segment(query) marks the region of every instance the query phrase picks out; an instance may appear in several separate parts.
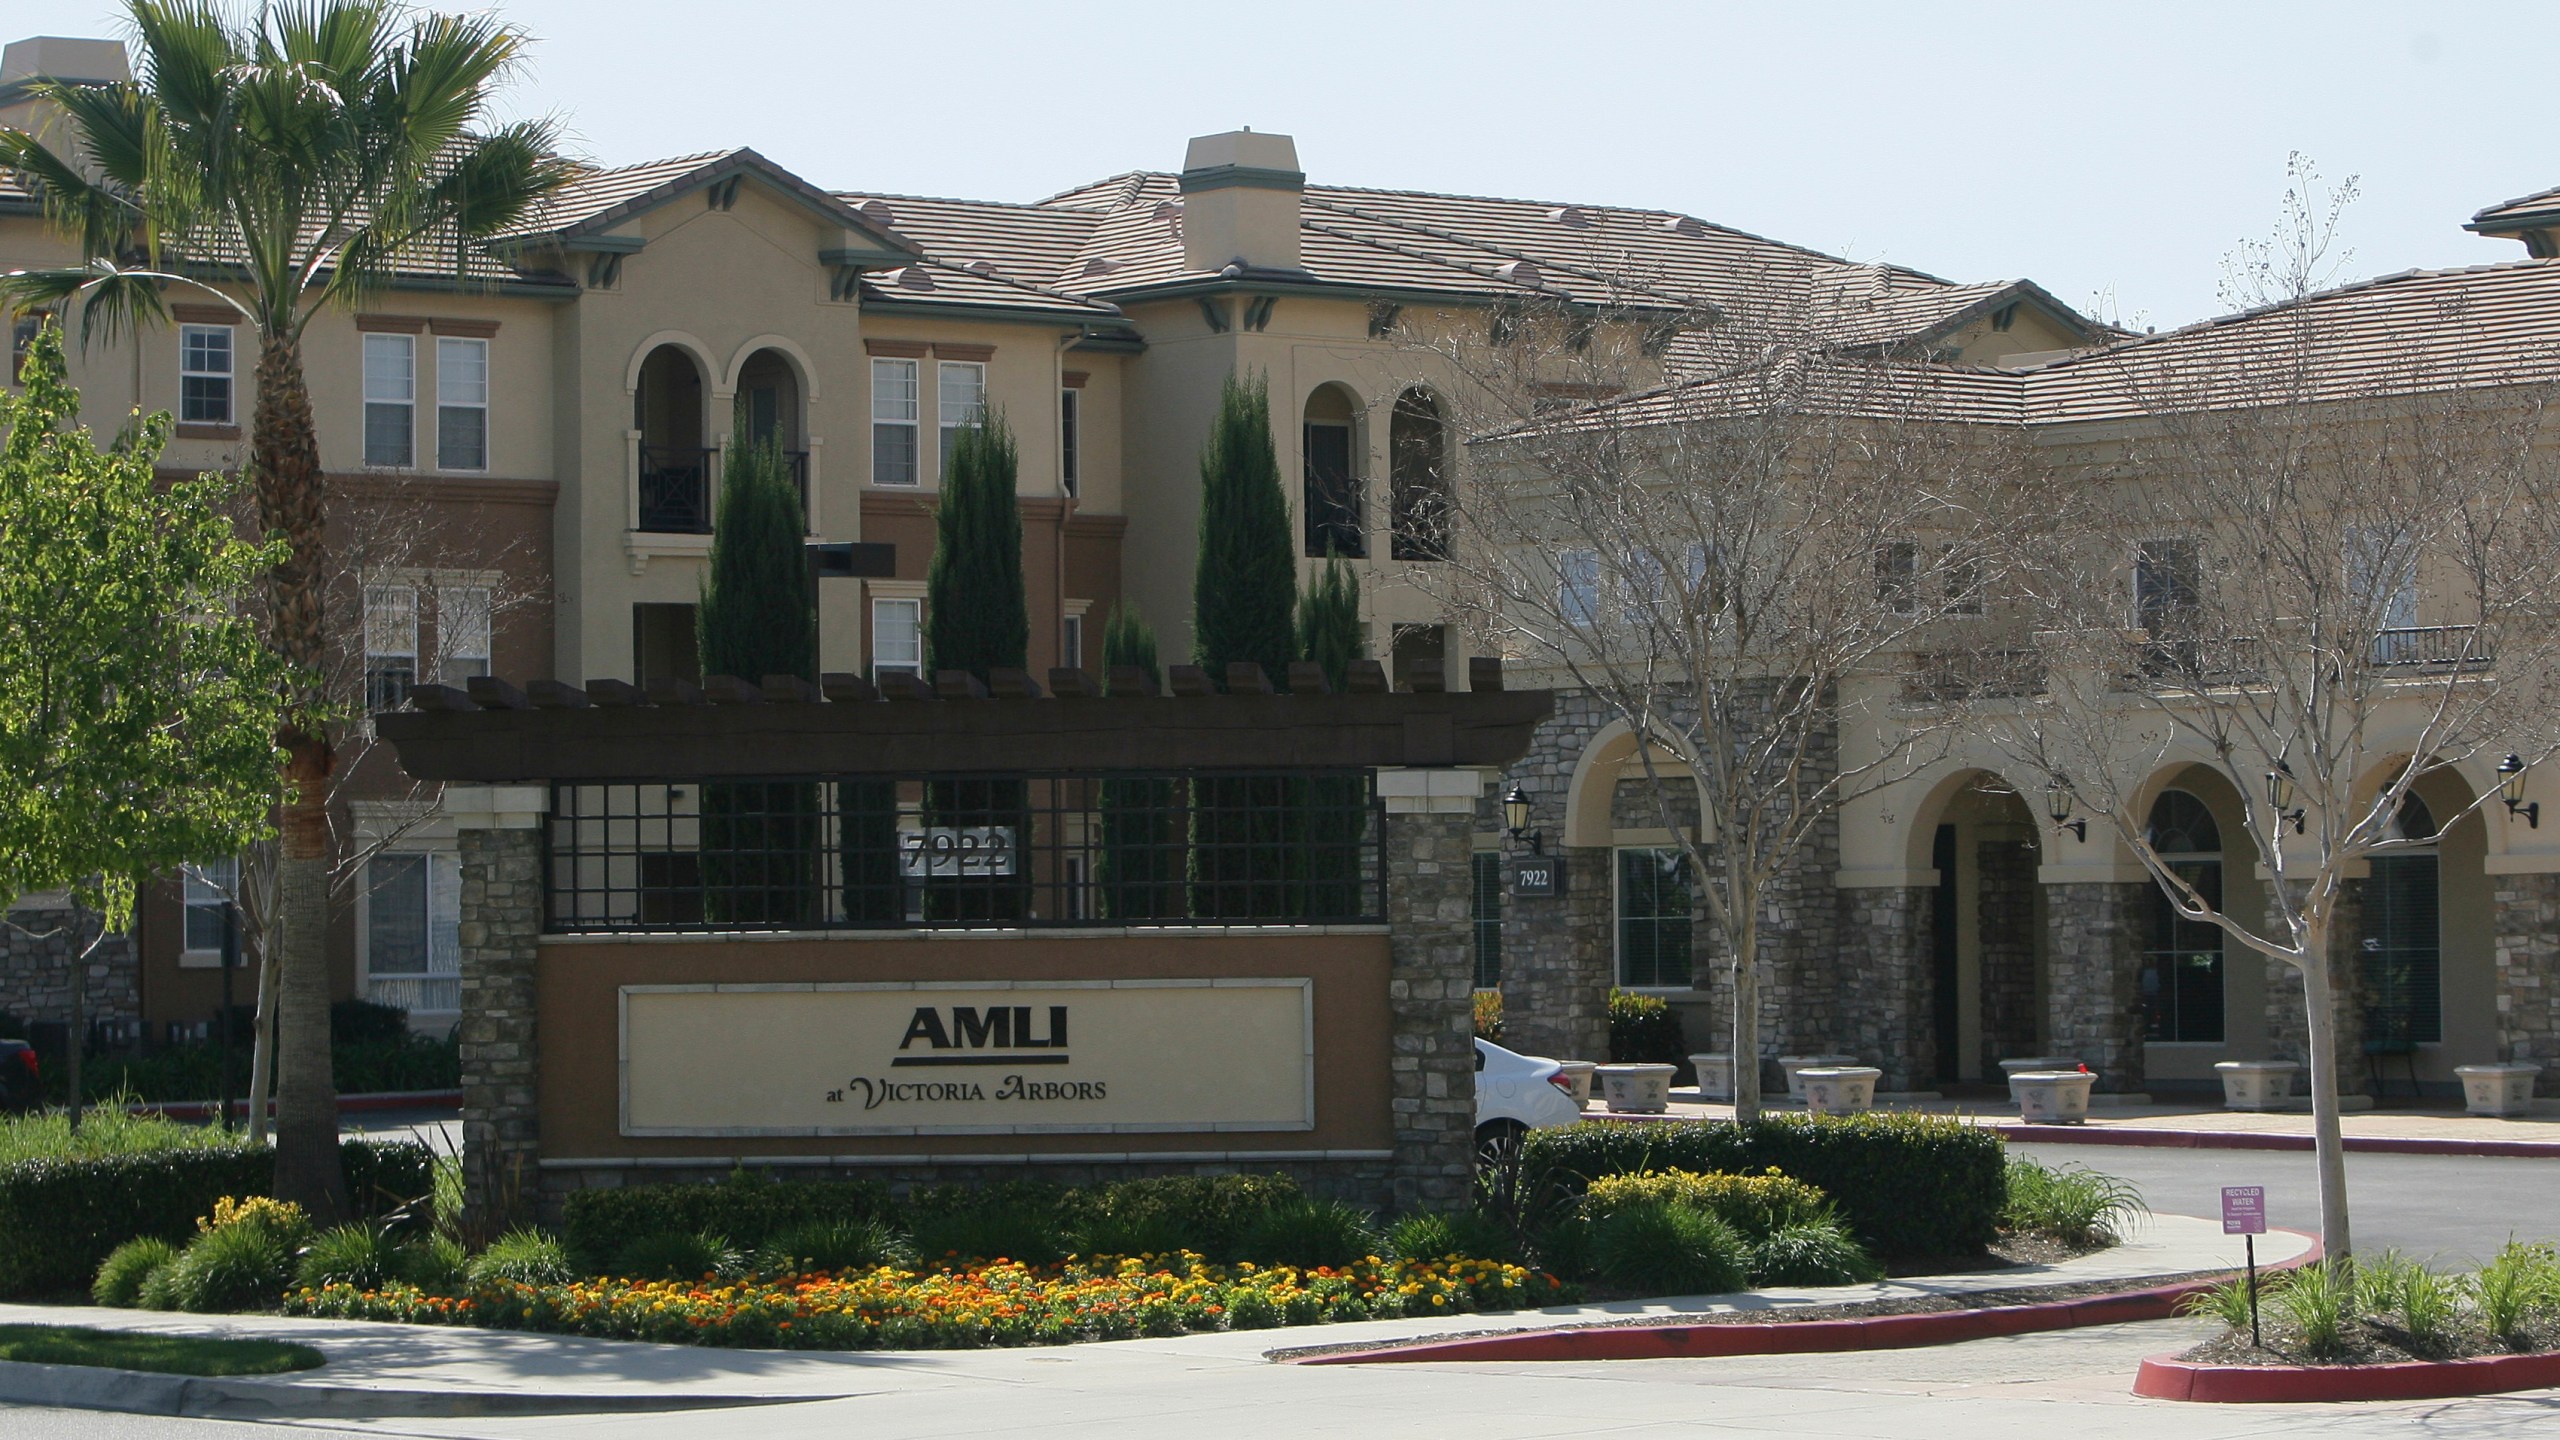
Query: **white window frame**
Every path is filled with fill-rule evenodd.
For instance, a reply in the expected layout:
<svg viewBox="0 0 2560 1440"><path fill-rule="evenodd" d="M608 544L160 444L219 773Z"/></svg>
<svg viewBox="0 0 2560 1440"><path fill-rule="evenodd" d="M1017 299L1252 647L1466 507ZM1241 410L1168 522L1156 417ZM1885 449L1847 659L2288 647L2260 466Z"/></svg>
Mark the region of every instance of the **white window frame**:
<svg viewBox="0 0 2560 1440"><path fill-rule="evenodd" d="M872 483L876 486L906 489L921 487L923 477L920 448L921 368L917 359L894 357L873 357L871 363L872 453ZM903 431L906 443L907 475L895 478L883 474L881 463L881 443L884 433Z"/></svg>
<svg viewBox="0 0 2560 1440"><path fill-rule="evenodd" d="M407 660L411 686L421 682L418 672L418 587L407 580L369 584L364 587L364 702L366 714L398 705L399 700L377 705L377 671L376 658Z"/></svg>
<svg viewBox="0 0 2560 1440"><path fill-rule="evenodd" d="M871 601L872 676L875 685L883 675L892 671L902 671L922 678L924 673L923 598L911 595L874 595ZM890 613L902 613L910 618L907 623L912 633L912 659L886 659L882 657L883 616Z"/></svg>
<svg viewBox="0 0 2560 1440"><path fill-rule="evenodd" d="M222 907L236 900L239 880L238 860L235 856L181 865L181 966L187 968L219 968L222 959L219 941L211 948L192 945L190 932L195 911L204 910L219 912Z"/></svg>
<svg viewBox="0 0 2560 1440"><path fill-rule="evenodd" d="M1060 424L1061 488L1066 497L1074 498L1080 495L1081 390L1071 385L1060 390Z"/></svg>
<svg viewBox="0 0 2560 1440"><path fill-rule="evenodd" d="M1084 647L1085 615L1081 613L1072 613L1062 616L1060 664L1062 668L1084 670Z"/></svg>
<svg viewBox="0 0 2560 1440"><path fill-rule="evenodd" d="M436 683L462 688L470 677L490 675L493 633L493 588L485 584L441 584L436 587L435 615L436 637Z"/></svg>
<svg viewBox="0 0 2560 1440"><path fill-rule="evenodd" d="M359 903L356 927L360 996L375 1003L399 1003L383 999L376 990L377 981L436 982L452 986L456 1002L453 1006L427 1005L406 1006L412 1015L453 1015L459 1011L459 947L458 938L460 873L458 849L405 847L382 851L367 860L363 882L357 887ZM425 864L424 943L426 970L381 971L376 968L372 946L374 911L378 882L373 867L389 860L421 860Z"/></svg>
<svg viewBox="0 0 2560 1440"><path fill-rule="evenodd" d="M484 473L491 469L490 376L491 348L488 338L439 336L436 340L437 392L437 469L445 472ZM444 428L448 414L476 414L479 430L479 463L455 464L447 456ZM455 388L453 357L475 354L478 360L479 378L476 393Z"/></svg>
<svg viewBox="0 0 2560 1440"><path fill-rule="evenodd" d="M414 468L417 456L416 443L417 350L416 335L391 331L365 331L360 334L362 351L361 380L363 407L359 432L364 464L370 467L389 469ZM405 441L398 459L377 458L373 443L373 420L376 409L401 410L406 418L401 430ZM405 363L405 374L377 373L376 362L379 357L387 364L395 352Z"/></svg>
<svg viewBox="0 0 2560 1440"><path fill-rule="evenodd" d="M180 424L236 425L236 384L237 362L236 328L230 325L186 323L179 326ZM220 415L190 413L190 381L219 381ZM197 341L220 337L221 369L199 364Z"/></svg>
<svg viewBox="0 0 2560 1440"><path fill-rule="evenodd" d="M947 466L955 437L960 430L984 420L988 409L987 364L981 361L941 360L936 367L936 399L939 428L938 466ZM964 395L973 388L975 399L955 398L955 390Z"/></svg>
<svg viewBox="0 0 2560 1440"><path fill-rule="evenodd" d="M1596 628L1600 623L1604 601L1600 560L1597 550L1566 550L1558 556L1558 602L1560 614L1568 626L1584 630Z"/></svg>
<svg viewBox="0 0 2560 1440"><path fill-rule="evenodd" d="M1654 984L1636 985L1627 983L1624 943L1623 851L1636 850L1658 853L1683 849L1676 839L1666 842L1639 843L1627 842L1613 843L1608 852L1611 877L1609 923L1612 985L1635 993L1665 996L1689 994L1698 990L1698 967L1695 953L1696 933L1699 921L1695 911L1697 879L1691 878L1693 910L1690 917L1692 953L1690 957L1691 980L1687 986Z"/></svg>

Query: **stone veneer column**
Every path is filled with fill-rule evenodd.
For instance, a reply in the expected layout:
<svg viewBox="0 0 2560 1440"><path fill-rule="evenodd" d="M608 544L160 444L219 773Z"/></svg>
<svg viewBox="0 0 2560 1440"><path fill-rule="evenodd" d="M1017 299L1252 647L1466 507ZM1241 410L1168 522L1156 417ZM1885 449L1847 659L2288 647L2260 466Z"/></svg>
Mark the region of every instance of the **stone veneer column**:
<svg viewBox="0 0 2560 1440"><path fill-rule="evenodd" d="M1841 1049L1883 1070L1879 1091L1907 1092L1929 1090L1937 1074L1932 922L1935 893L1932 887L1889 886L1840 889L1838 893L1841 916Z"/></svg>
<svg viewBox="0 0 2560 1440"><path fill-rule="evenodd" d="M1611 851L1604 847L1551 847L1563 864L1564 894L1531 899L1506 894L1504 975L1505 1047L1527 1054L1598 1061L1607 1059L1606 997L1612 981ZM1507 884L1513 857L1505 857L1505 879Z"/></svg>
<svg viewBox="0 0 2560 1440"><path fill-rule="evenodd" d="M542 852L547 793L542 786L447 786L442 803L458 832L461 878L459 938L463 1162L466 1213L486 1232L531 1219L540 1194L535 970L544 906Z"/></svg>
<svg viewBox="0 0 2560 1440"><path fill-rule="evenodd" d="M1474 1154L1472 855L1476 802L1486 777L1474 770L1379 770L1376 782L1386 810L1384 846L1391 953L1390 1000L1392 1019L1391 1093L1396 1155L1390 1169L1394 1203L1399 1210L1456 1210L1471 1204Z"/></svg>
<svg viewBox="0 0 2560 1440"><path fill-rule="evenodd" d="M2140 1092L2145 1081L2145 1026L2140 1000L2141 937L2150 882L2071 882L2047 884L2047 1034L2045 1046L2052 1054L2074 1057L2099 1075L2097 1089L2112 1093Z"/></svg>
<svg viewBox="0 0 2560 1440"><path fill-rule="evenodd" d="M2493 895L2495 925L2496 1003L2501 1058L2512 1061L2538 1061L2546 1067L2545 1086L2560 1085L2560 873L2495 875Z"/></svg>

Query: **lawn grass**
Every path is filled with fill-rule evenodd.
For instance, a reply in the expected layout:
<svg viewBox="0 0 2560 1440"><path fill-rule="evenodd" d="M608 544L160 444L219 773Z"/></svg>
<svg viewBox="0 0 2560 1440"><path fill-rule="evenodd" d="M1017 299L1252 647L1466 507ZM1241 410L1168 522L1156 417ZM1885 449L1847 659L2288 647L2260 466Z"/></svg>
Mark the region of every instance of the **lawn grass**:
<svg viewBox="0 0 2560 1440"><path fill-rule="evenodd" d="M268 1375L317 1367L325 1361L321 1353L309 1346L279 1341L114 1331L72 1326L0 1325L0 1361L101 1367L207 1377Z"/></svg>
<svg viewBox="0 0 2560 1440"><path fill-rule="evenodd" d="M182 1122L155 1115L125 1113L120 1102L110 1101L88 1108L76 1133L69 1124L67 1114L57 1110L0 1118L0 1165L35 1159L85 1159L179 1149L216 1149L243 1144L239 1131L226 1133L215 1127Z"/></svg>

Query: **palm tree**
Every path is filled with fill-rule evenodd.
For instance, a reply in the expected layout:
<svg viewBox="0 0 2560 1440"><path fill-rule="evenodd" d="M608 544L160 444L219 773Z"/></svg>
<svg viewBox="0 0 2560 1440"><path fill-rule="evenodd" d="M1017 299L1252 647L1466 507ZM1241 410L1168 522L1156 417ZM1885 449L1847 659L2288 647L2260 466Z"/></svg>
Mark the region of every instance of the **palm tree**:
<svg viewBox="0 0 2560 1440"><path fill-rule="evenodd" d="M2 282L18 305L80 303L82 343L163 321L171 287L208 293L238 312L259 343L250 463L260 528L288 543L262 594L268 644L306 677L277 739L287 758L280 809L277 1193L325 1216L344 1209L329 1044L326 902L330 864L326 786L337 761L331 733L344 717L321 683L334 631L324 553L325 484L301 349L305 328L323 309L348 307L424 256L449 257L458 280L472 246L517 224L572 174L548 121L482 127L497 85L519 63L527 38L488 17L423 14L377 0L300 0L236 14L208 0L128 0L139 78L119 83L40 83L33 90L65 113L71 145L58 152L25 131L0 129L0 161L34 186L54 227L80 243L81 266L11 274Z"/></svg>

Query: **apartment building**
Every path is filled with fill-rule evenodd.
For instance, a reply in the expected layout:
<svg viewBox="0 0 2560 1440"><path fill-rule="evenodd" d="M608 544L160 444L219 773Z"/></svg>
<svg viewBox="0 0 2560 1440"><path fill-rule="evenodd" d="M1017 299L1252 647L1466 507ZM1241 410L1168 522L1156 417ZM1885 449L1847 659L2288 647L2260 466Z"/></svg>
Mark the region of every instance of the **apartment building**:
<svg viewBox="0 0 2560 1440"><path fill-rule="evenodd" d="M940 461L954 429L1000 412L1018 436L1032 667L1098 666L1101 616L1126 599L1155 624L1169 656L1186 652L1199 510L1198 458L1225 376L1265 376L1307 566L1336 552L1360 569L1370 646L1402 684L1464 684L1463 648L1428 583L1435 548L1408 521L1465 467L1439 370L1411 330L1536 303L1662 316L1655 382L1677 385L1705 362L1691 323L1748 292L1789 294L1842 350L1927 357L1983 423L2021 427L2053 454L2104 438L2123 355L2196 353L2231 324L2135 338L2090 321L2027 280L1956 284L1899 266L1859 264L1666 210L1328 186L1310 181L1289 136L1244 130L1189 140L1180 170L1132 170L1022 204L863 191L858 171L803 178L744 148L585 171L519 232L464 255L420 255L360 312L323 317L307 341L311 383L372 702L426 677L698 679L691 629L727 450L776 441L805 494L811 539L892 546L891 573L821 583L821 666L870 673L918 666ZM1996 1058L2103 1040L2119 1081L2206 1084L2214 1061L2281 1052L2284 1011L2258 961L2163 921L2140 867L2099 839L2067 843L2034 809L2043 782L1973 756L1858 804L1805 868L1809 910L1774 961L1799 1004L1769 1027L1773 1050L1861 1050L1904 1089L1994 1076ZM1618 983L1674 998L1701 1049L1720 1024L1696 898L1666 865L1670 838L1632 801L1633 740L1588 698L1566 695L1538 747L1493 793L1521 784L1567 860L1564 894L1509 895L1502 822L1487 799L1476 861L1481 981L1510 988L1521 1029L1540 1048L1589 1053L1601 991ZM2434 955L2440 1024L2414 1068L2439 1083L2456 1063L2535 1052L2559 1032L2560 942L2532 918L2560 870L2560 847L2476 813L2450 828L2387 944ZM406 1004L422 1028L453 1019L455 840L428 795L369 754L349 772L337 810L349 853L379 848L346 883L333 940L341 992ZM171 324L74 354L92 422L138 407L175 413L172 471L236 466L253 395L251 338L222 307L173 298ZM2512 316L2509 336L2560 334L2560 272L2544 262L2560 202L2548 193L2482 211L2471 228L2528 245L2524 262L2377 282L2328 300L2396 333L2463 306ZM213 1004L222 861L147 906L129 986L94 1006L152 1027L199 1022ZM0 124L41 124L26 78L119 79L124 55L114 42L47 39L12 44L0 73ZM2177 764L2153 784L2192 861L2219 865L2238 799ZM72 261L24 186L0 177L0 268ZM2453 815L2497 777L2446 770L2424 799ZM0 982L33 993L33 958Z"/></svg>

